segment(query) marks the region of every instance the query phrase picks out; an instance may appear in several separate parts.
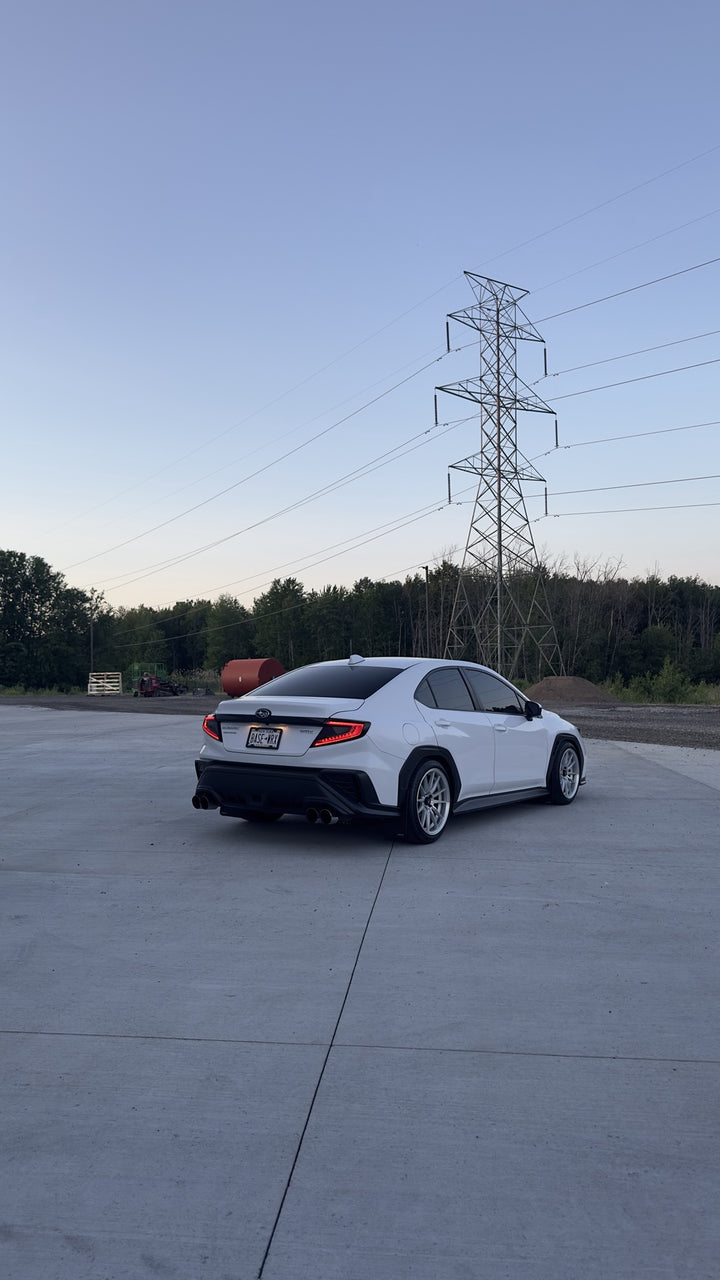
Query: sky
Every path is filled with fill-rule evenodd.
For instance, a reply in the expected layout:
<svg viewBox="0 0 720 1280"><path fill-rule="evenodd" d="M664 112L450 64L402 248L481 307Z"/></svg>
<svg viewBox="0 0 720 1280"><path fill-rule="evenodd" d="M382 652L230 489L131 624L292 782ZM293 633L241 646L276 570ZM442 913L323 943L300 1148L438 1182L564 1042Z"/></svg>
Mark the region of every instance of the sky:
<svg viewBox="0 0 720 1280"><path fill-rule="evenodd" d="M0 547L42 557L74 587L101 592L112 608L234 596L249 606L277 578L296 577L310 590L365 578L403 578L449 557L461 564L475 500L471 477L450 468L480 450L479 422L471 404L441 393L435 426L434 388L478 375L474 332L456 324L446 353L446 315L474 303L466 271L528 291L520 306L547 343L548 377L539 343L519 343L518 374L558 414L558 448L552 415L519 414L518 444L546 482L525 485L527 512L539 557L568 570L690 576L720 584L720 169L719 8L707 0L674 5L638 0L602 4L400 0L201 0L0 0Z"/></svg>

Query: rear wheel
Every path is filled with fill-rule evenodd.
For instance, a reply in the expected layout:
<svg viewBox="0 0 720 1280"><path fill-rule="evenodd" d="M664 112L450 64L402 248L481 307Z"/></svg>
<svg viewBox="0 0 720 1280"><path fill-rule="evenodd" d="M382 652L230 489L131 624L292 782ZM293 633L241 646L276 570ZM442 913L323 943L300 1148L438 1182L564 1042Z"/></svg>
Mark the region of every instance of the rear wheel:
<svg viewBox="0 0 720 1280"><path fill-rule="evenodd" d="M427 760L420 763L413 772L410 778L405 801L403 833L409 842L424 844L437 840L444 830L450 815L452 799L452 790L447 771L437 760Z"/></svg>
<svg viewBox="0 0 720 1280"><path fill-rule="evenodd" d="M555 755L551 767L549 781L549 792L551 804L566 805L573 801L580 785L581 769L580 757L577 748L569 742L561 744Z"/></svg>
<svg viewBox="0 0 720 1280"><path fill-rule="evenodd" d="M252 810L248 810L235 815L248 822L259 824L265 824L274 822L280 819L284 815L280 812Z"/></svg>

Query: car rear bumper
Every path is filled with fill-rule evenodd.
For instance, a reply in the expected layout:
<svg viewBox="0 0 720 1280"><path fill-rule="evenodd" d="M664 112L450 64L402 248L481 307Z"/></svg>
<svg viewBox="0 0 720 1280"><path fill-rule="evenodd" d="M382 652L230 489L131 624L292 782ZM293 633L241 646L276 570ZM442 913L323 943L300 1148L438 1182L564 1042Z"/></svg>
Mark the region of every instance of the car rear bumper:
<svg viewBox="0 0 720 1280"><path fill-rule="evenodd" d="M250 765L199 759L194 762L198 779L194 798L203 807L220 809L221 814L228 816L242 816L247 811L284 813L305 815L309 809L328 809L339 818L364 817L390 817L398 814L397 808L381 805L369 776L361 771Z"/></svg>

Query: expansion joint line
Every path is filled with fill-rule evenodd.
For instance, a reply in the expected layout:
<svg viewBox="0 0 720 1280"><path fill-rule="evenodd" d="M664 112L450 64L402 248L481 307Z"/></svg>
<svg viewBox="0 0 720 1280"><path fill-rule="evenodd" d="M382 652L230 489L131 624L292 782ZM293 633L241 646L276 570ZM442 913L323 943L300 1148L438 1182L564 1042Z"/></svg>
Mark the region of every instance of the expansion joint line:
<svg viewBox="0 0 720 1280"><path fill-rule="evenodd" d="M259 1270L257 1280L262 1280L263 1274L287 1198L316 1102L323 1080L332 1050L335 1044L340 1023L347 1003L354 978L366 938L389 865L393 850L394 841L387 855L362 935L330 1041L326 1052L292 1162L280 1203L270 1234Z"/></svg>

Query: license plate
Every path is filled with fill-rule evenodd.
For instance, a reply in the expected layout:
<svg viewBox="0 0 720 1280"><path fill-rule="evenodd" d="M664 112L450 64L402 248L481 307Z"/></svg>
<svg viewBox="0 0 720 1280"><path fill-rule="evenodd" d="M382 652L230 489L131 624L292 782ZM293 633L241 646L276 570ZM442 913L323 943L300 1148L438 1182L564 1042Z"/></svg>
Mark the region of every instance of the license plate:
<svg viewBox="0 0 720 1280"><path fill-rule="evenodd" d="M247 747L251 747L265 749L278 749L282 734L282 729L278 728L262 727L254 727L250 729L247 740Z"/></svg>

